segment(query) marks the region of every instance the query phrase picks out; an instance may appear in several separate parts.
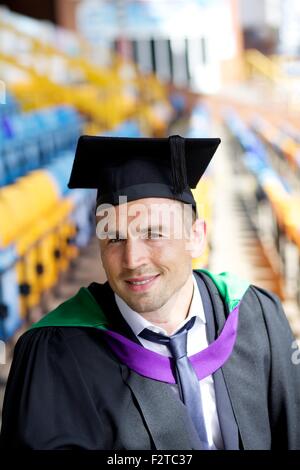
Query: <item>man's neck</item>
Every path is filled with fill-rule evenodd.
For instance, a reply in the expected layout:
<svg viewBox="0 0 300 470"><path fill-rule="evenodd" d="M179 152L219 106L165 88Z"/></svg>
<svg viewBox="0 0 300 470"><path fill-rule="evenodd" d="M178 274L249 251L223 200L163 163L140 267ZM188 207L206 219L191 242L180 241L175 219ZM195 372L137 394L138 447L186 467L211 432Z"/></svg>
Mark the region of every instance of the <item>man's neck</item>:
<svg viewBox="0 0 300 470"><path fill-rule="evenodd" d="M192 274L191 274L184 285L170 298L168 302L159 309L153 312L145 312L141 315L151 323L162 328L170 335L171 335L184 320L188 314L193 295L194 286Z"/></svg>

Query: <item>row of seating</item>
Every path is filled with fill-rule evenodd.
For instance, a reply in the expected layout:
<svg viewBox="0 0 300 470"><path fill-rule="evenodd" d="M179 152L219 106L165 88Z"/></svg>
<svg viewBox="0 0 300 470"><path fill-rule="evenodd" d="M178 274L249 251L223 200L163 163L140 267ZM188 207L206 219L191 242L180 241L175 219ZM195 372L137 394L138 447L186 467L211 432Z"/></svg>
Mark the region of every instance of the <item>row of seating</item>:
<svg viewBox="0 0 300 470"><path fill-rule="evenodd" d="M257 185L256 190L256 195L257 209L267 200L272 212L274 219L274 231L273 235L275 243L281 262L283 274L286 272L285 243L293 243L298 250L298 258L300 253L300 201L299 192L295 190L286 178L275 169L268 148L263 142L259 136L263 131L256 132L242 120L238 114L232 110L226 110L224 113L224 121L227 128L239 154L235 161L238 167L238 162L242 161L245 168L254 176ZM298 268L298 285L297 300L300 301L300 271ZM273 144L273 148L279 151L278 142ZM256 121L255 130L257 131L258 121ZM268 138L265 133L264 139Z"/></svg>
<svg viewBox="0 0 300 470"><path fill-rule="evenodd" d="M0 118L4 116L10 116L19 112L20 112L20 108L19 104L13 95L7 91L5 87L3 85L3 89L0 88L1 97L0 104Z"/></svg>
<svg viewBox="0 0 300 470"><path fill-rule="evenodd" d="M0 107L0 296L0 338L6 340L12 336L34 307L38 305L44 292L52 288L57 282L61 273L65 271L77 253L78 247L85 245L90 238L92 229L90 211L95 198L92 191L70 192L66 185L73 161L75 144L82 131L83 119L75 109L69 106L60 106L44 108L29 112L22 112L18 102L11 93L6 93L6 103Z"/></svg>
<svg viewBox="0 0 300 470"><path fill-rule="evenodd" d="M54 158L59 158L60 152L69 149L74 149L77 139L81 132L83 121L79 114L74 108L67 106L56 106L58 107L43 108L37 111L22 113L6 114L0 118L0 186L4 186L13 182L19 177L34 169L38 168L46 164Z"/></svg>
<svg viewBox="0 0 300 470"><path fill-rule="evenodd" d="M255 117L251 124L251 128L258 134L265 143L273 149L276 154L286 160L292 172L295 171L300 175L300 143L296 141L296 136L293 132L292 128L286 127L280 128L270 123L265 119L261 117Z"/></svg>
<svg viewBox="0 0 300 470"><path fill-rule="evenodd" d="M34 170L27 175L18 179L17 182L0 189L0 283L1 307L0 338L5 340L12 336L16 330L34 307L40 303L43 293L52 288L57 282L61 273L66 271L72 259L78 255L78 247L85 245L90 238L93 228L91 213L95 200L95 192L91 190L75 190L70 192L66 186L74 156L72 152L66 152L60 159L49 164L42 169Z"/></svg>

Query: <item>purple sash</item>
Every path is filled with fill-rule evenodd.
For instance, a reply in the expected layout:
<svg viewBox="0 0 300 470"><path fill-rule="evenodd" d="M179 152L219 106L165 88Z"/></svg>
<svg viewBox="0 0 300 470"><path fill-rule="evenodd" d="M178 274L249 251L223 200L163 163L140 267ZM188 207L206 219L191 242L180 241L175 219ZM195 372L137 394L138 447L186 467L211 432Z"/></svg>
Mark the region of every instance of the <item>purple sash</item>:
<svg viewBox="0 0 300 470"><path fill-rule="evenodd" d="M106 329L103 336L112 350L121 362L126 365L131 369L141 375L155 380L173 384L176 383L174 374L173 359L152 351L138 344L115 332ZM209 376L217 370L227 361L231 354L236 340L238 323L239 303L230 313L218 338L214 341L205 349L189 357L199 380Z"/></svg>

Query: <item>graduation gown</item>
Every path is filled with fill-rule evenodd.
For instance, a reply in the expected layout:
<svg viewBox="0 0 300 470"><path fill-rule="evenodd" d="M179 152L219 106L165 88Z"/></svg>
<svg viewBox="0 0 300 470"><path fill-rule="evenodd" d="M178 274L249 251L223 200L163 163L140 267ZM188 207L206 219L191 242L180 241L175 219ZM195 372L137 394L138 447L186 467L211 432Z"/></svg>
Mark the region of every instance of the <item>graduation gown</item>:
<svg viewBox="0 0 300 470"><path fill-rule="evenodd" d="M138 341L118 310L113 293L108 284L92 283L85 293L90 299L78 294L61 305L55 322L50 313L42 325L26 332L17 343L5 394L0 444L1 448L54 449L129 450L133 449L188 450L201 448L195 429L184 405L166 383L143 376L120 361L103 336L105 332L94 324L92 319L99 314L99 304L104 312L110 328L134 342ZM229 359L213 374L216 390L217 407L225 449L300 449L300 366L293 363L293 337L281 305L276 296L250 284L239 301L239 314L237 336ZM213 341L221 332L228 316L232 293L225 276L221 288L207 270L195 271L197 281L204 283L212 307L208 320L208 341ZM72 319L66 326L62 318L72 311Z"/></svg>

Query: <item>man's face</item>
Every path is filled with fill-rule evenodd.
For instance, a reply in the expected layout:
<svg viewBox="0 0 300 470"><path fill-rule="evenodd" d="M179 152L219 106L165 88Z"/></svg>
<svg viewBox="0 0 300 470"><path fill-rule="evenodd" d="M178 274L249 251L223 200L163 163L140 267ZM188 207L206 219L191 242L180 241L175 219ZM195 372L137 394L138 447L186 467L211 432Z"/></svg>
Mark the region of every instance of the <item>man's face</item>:
<svg viewBox="0 0 300 470"><path fill-rule="evenodd" d="M186 206L177 201L159 198L146 198L120 205L115 207L103 217L97 217L98 226L106 222L105 230L100 230L97 234L100 239L100 247L102 263L109 283L114 292L120 296L132 309L140 313L156 311L168 302L180 289L186 282L192 271L191 259L199 254L202 250L203 240L205 236L205 228L203 224L195 231L195 223L191 229L191 220L185 217L183 210ZM186 239L192 234L193 241Z"/></svg>

